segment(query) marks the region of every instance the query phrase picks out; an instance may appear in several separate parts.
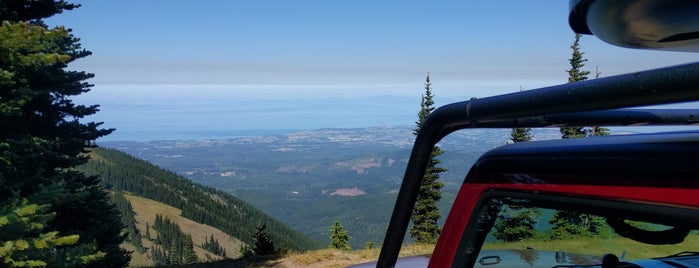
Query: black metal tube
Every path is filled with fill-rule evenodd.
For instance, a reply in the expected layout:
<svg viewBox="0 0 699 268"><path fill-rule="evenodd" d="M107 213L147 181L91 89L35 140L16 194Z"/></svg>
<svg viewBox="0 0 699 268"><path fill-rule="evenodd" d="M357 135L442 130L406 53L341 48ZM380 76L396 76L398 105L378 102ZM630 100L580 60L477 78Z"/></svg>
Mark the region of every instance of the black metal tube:
<svg viewBox="0 0 699 268"><path fill-rule="evenodd" d="M618 109L616 110L610 110L574 113L530 117L511 119L505 119L496 121L480 122L472 128L535 128L558 127L612 126L647 126L690 125L699 124L699 109Z"/></svg>
<svg viewBox="0 0 699 268"><path fill-rule="evenodd" d="M508 120L519 118L613 109L699 100L699 63L688 64L561 85L538 89L455 103L440 107L427 118L416 138L381 250L377 267L394 267L406 232L421 183L434 145L448 134L460 129L477 127L488 122Z"/></svg>

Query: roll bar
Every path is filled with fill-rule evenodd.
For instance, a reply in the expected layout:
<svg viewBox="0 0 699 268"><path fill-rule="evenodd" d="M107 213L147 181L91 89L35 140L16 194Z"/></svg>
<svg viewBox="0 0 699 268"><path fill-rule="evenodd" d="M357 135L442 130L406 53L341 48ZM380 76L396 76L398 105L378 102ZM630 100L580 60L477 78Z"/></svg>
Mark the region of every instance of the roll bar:
<svg viewBox="0 0 699 268"><path fill-rule="evenodd" d="M698 109L621 109L636 107L694 101L699 101L699 62L687 64L572 83L537 89L454 103L443 106L433 111L423 124L416 137L383 243L377 267L394 267L402 244L433 147L444 137L457 130L469 128L497 128L579 126L677 125L686 125L697 124Z"/></svg>

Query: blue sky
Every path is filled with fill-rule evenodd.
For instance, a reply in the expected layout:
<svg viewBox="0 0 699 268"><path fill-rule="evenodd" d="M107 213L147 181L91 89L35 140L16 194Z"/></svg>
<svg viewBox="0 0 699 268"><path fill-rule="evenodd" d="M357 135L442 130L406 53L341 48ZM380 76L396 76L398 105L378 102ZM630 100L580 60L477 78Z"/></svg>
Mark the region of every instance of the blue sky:
<svg viewBox="0 0 699 268"><path fill-rule="evenodd" d="M49 18L49 25L66 25L94 55L73 64L71 68L96 73L94 90L84 97L103 105L103 111L109 114L109 102L118 99L149 99L156 102L160 98L211 98L290 99L355 98L369 96L392 96L414 98L418 107L426 73L430 72L438 105L473 97L483 97L566 82L570 48L574 35L567 23L568 0L517 1L511 0L464 1L286 0L234 1L123 0L119 1L75 1L83 7ZM586 68L593 72L596 65L605 76L695 61L698 54L626 49L606 44L591 36L584 36L581 45L587 59Z"/></svg>
<svg viewBox="0 0 699 268"><path fill-rule="evenodd" d="M488 94L470 86L484 84L503 84L503 90L516 90L520 87L531 88L554 82L564 83L573 34L567 24L568 1L558 0L516 1L368 1L326 0L308 1L209 1L205 4L191 1L165 0L127 1L76 1L84 7L55 16L48 22L73 28L75 34L94 55L74 65L97 74L95 84L226 84L289 85L413 85L419 90L427 72L431 73L434 84L463 85L464 93L454 88L448 93L470 97L469 93L482 96ZM590 70L598 65L603 76L697 60L697 54L623 49L608 45L591 36L585 36L582 42Z"/></svg>

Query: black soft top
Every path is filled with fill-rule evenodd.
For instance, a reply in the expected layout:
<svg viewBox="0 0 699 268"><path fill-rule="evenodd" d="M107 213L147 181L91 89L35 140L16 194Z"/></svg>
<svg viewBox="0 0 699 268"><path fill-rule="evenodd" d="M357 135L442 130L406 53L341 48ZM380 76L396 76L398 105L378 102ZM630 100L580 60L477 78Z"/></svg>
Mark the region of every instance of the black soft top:
<svg viewBox="0 0 699 268"><path fill-rule="evenodd" d="M646 186L663 187L678 185L694 187L699 185L699 131L694 131L605 136L556 140L524 142L502 146L485 153L474 165L467 181L498 181L513 174L522 175L526 174L548 179L547 183L568 183L597 185L621 183L627 185L641 184ZM622 182L611 178L624 178Z"/></svg>

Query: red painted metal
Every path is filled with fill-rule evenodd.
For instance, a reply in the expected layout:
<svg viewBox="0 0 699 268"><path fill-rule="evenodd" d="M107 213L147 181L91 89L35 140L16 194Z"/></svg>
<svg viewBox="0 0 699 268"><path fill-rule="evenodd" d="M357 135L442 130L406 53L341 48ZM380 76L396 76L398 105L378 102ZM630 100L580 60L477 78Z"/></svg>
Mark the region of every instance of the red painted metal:
<svg viewBox="0 0 699 268"><path fill-rule="evenodd" d="M479 184L476 188L468 184L463 184L455 200L444 226L434 250L428 267L451 267L452 262L458 249L460 240L462 237L468 221L481 195L489 189L490 184Z"/></svg>
<svg viewBox="0 0 699 268"><path fill-rule="evenodd" d="M561 194L580 197L651 204L657 204L667 206L699 209L699 188L671 188L627 186L557 184L524 184L502 183L463 183L447 219L430 261L429 267L451 267L464 231L481 196L488 191L503 190L510 190L534 192L553 194Z"/></svg>

